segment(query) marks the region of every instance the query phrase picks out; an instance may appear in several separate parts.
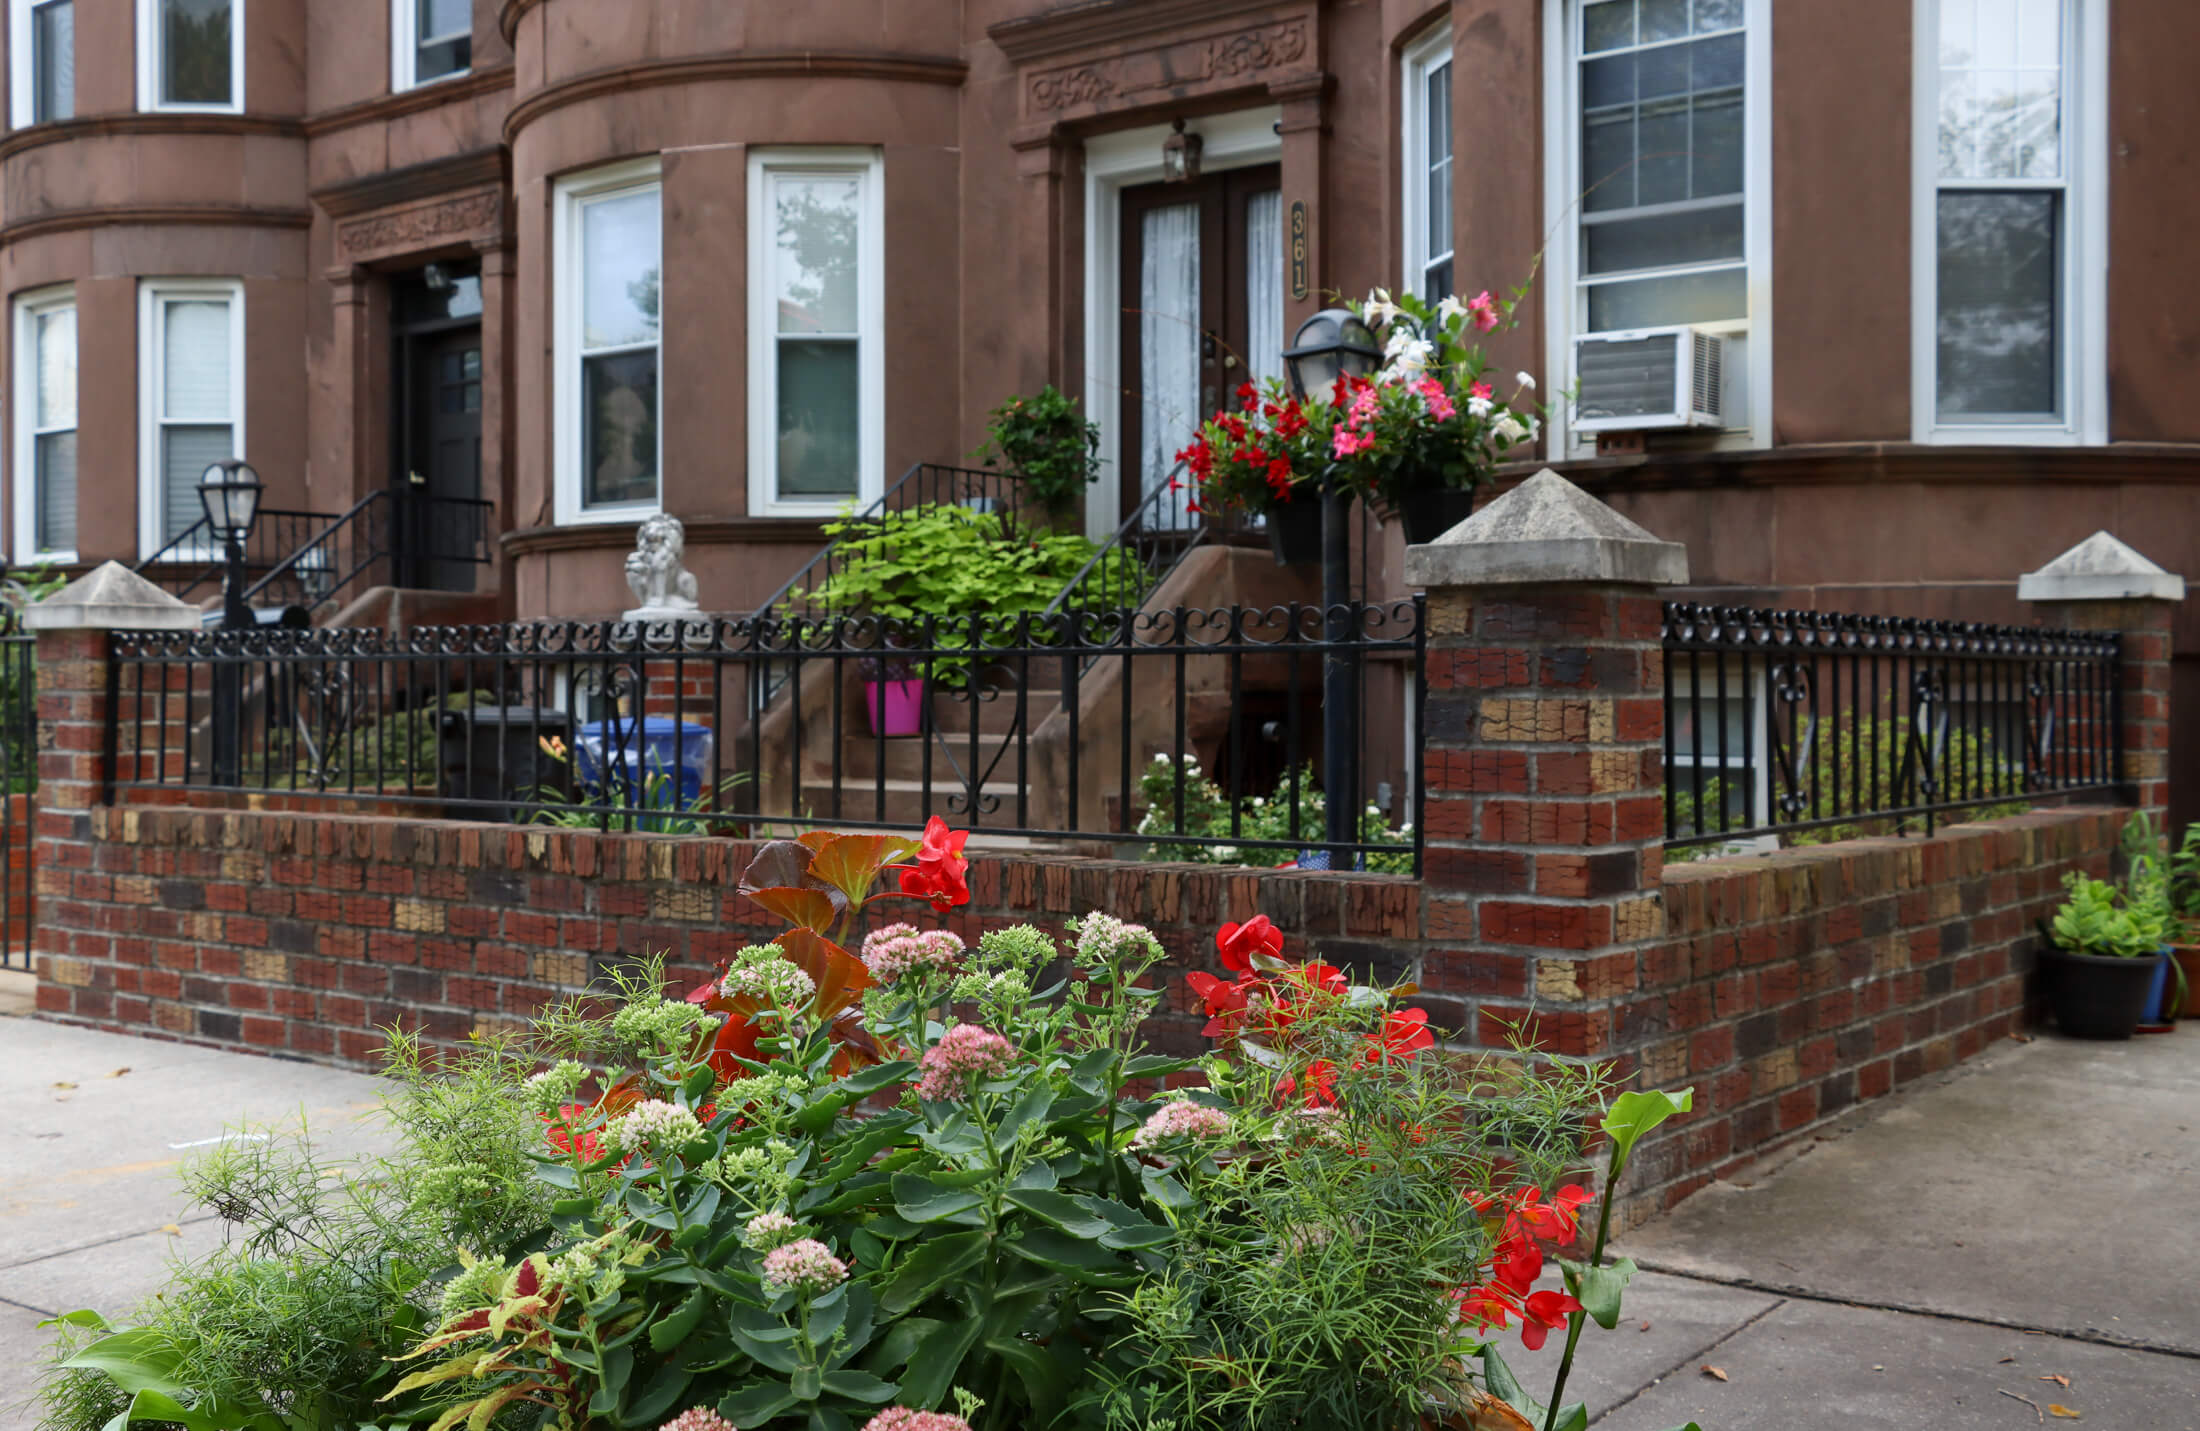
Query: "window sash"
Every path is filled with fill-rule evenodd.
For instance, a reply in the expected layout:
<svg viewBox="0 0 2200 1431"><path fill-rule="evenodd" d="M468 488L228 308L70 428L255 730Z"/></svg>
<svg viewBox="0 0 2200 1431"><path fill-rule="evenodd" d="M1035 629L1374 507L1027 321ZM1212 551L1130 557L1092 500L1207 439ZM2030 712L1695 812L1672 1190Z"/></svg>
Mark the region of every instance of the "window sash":
<svg viewBox="0 0 2200 1431"><path fill-rule="evenodd" d="M642 311L610 314L613 341L588 342L590 280L603 278L606 264L626 275L627 301L640 307L633 285L653 281L662 293L662 181L654 169L636 165L597 175L582 175L560 190L557 244L557 514L559 522L617 520L660 508L663 489L663 389L661 316ZM632 232L597 231L595 242L618 246L614 256L592 250L590 216L603 205L646 198L648 229L649 254L636 254Z"/></svg>
<svg viewBox="0 0 2200 1431"><path fill-rule="evenodd" d="M239 284L220 280L157 280L144 283L141 334L141 541L147 554L174 539L204 516L196 488L207 464L243 454L245 419L242 379L243 293ZM206 309L219 313L193 311L179 324L179 311Z"/></svg>
<svg viewBox="0 0 2200 1431"><path fill-rule="evenodd" d="M459 28L431 32L435 0L391 0L391 80L393 90L403 90L468 74L471 66L471 8L459 7L450 18Z"/></svg>
<svg viewBox="0 0 2200 1431"><path fill-rule="evenodd" d="M29 47L30 74L30 123L41 123L71 118L74 114L74 49L73 0L48 0L30 7L25 42Z"/></svg>
<svg viewBox="0 0 2200 1431"><path fill-rule="evenodd" d="M76 306L73 293L36 299L16 304L16 338L19 363L15 387L18 428L15 451L18 486L15 504L17 558L31 560L61 556L74 559L77 537L78 479L78 354L76 340Z"/></svg>
<svg viewBox="0 0 2200 1431"><path fill-rule="evenodd" d="M1450 294L1456 286L1455 237L1452 231L1452 206L1456 169L1452 129L1454 67L1449 27L1441 25L1406 50L1402 62L1403 117L1401 187L1404 236L1403 279L1429 302Z"/></svg>
<svg viewBox="0 0 2200 1431"><path fill-rule="evenodd" d="M244 110L244 63L243 32L247 21L245 0L137 0L139 101L141 109L235 113ZM188 75L178 68L185 61L193 67ZM179 38L193 42L192 47L178 47Z"/></svg>

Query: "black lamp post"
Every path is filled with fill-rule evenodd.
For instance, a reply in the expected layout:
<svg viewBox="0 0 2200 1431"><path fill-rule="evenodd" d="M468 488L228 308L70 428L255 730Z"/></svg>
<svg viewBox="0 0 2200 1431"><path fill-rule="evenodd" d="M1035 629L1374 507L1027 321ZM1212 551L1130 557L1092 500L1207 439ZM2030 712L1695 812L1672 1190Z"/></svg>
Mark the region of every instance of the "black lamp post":
<svg viewBox="0 0 2200 1431"><path fill-rule="evenodd" d="M255 522L264 485L250 465L235 458L210 464L202 475L199 492L209 531L224 546L223 629L247 628L257 624L245 602L246 571L244 549ZM213 781L218 785L236 784L240 774L243 663L216 659L212 672L212 726L210 749Z"/></svg>
<svg viewBox="0 0 2200 1431"><path fill-rule="evenodd" d="M1323 590L1325 653L1323 676L1325 828L1333 868L1341 851L1337 847L1358 840L1358 748L1357 652L1350 644L1358 618L1351 600L1349 546L1350 496L1336 480L1325 480L1323 490ZM1329 400L1339 376L1369 376L1379 367L1383 355L1371 329L1348 309L1332 308L1315 313L1299 326L1292 346L1284 352L1291 388L1300 399Z"/></svg>

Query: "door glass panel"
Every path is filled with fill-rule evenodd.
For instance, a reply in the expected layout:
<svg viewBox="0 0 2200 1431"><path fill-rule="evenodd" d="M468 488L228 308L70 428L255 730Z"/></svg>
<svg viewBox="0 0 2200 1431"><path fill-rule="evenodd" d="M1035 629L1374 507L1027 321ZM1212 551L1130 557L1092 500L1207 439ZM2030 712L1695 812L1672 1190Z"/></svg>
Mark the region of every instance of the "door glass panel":
<svg viewBox="0 0 2200 1431"><path fill-rule="evenodd" d="M1166 482L1175 464L1174 454L1189 441L1200 419L1201 279L1200 204L1184 203L1148 210L1142 217L1139 310L1141 409L1140 492L1146 495ZM1167 503L1171 523L1185 522L1190 493L1184 490Z"/></svg>

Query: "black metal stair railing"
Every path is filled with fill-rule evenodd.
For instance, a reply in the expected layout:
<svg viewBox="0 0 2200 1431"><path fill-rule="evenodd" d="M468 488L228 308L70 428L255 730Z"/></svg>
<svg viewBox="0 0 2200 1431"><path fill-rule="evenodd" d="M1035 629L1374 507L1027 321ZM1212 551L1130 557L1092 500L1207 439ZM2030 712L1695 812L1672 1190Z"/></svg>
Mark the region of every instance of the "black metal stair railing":
<svg viewBox="0 0 2200 1431"><path fill-rule="evenodd" d="M185 601L219 592L225 568L223 549L202 516L134 568ZM338 513L262 508L244 550L246 571L257 579L278 565L340 517Z"/></svg>

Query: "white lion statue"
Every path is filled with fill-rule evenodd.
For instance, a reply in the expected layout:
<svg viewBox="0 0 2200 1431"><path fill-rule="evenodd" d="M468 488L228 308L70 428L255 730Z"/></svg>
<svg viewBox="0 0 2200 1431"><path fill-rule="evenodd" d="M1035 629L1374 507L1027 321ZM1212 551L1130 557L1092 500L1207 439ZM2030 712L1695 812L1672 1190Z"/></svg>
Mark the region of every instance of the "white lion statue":
<svg viewBox="0 0 2200 1431"><path fill-rule="evenodd" d="M697 578L683 566L684 528L678 518L658 513L639 523L636 548L625 560L625 579L639 606L623 614L627 620L657 619L694 612L699 608Z"/></svg>

